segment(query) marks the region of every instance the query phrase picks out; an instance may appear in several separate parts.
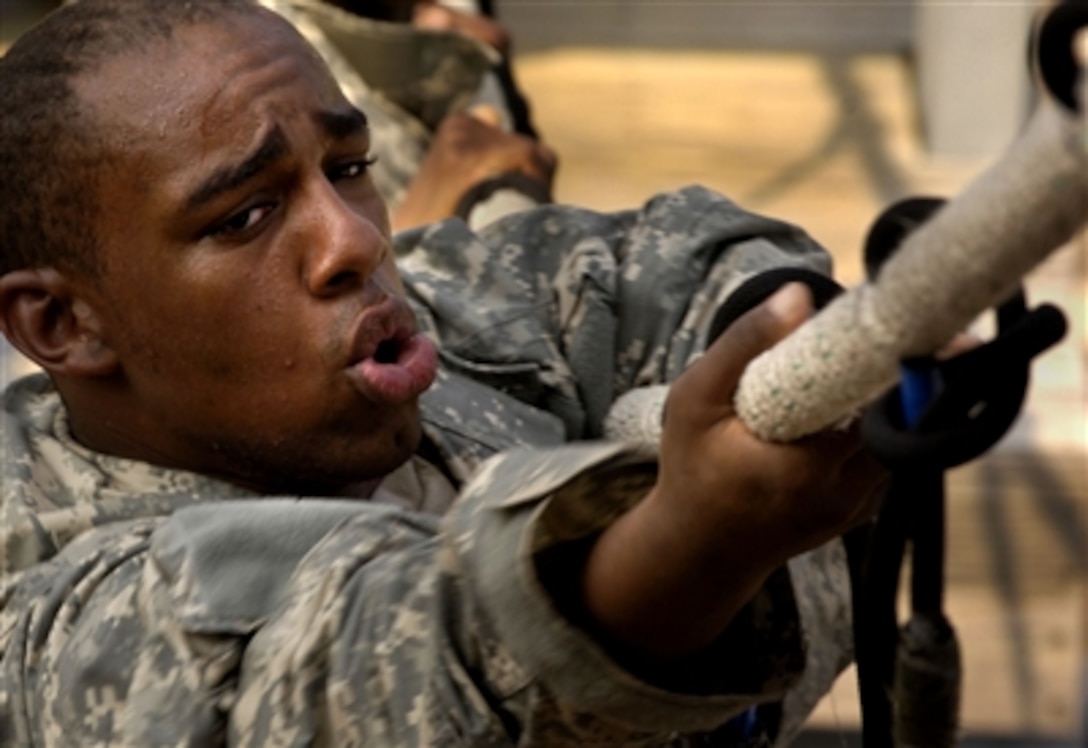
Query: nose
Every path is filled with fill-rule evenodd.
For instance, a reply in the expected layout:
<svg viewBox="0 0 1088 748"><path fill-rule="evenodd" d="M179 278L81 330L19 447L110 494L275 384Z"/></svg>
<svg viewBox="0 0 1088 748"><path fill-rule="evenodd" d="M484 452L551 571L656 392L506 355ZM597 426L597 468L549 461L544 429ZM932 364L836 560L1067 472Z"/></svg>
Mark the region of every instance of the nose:
<svg viewBox="0 0 1088 748"><path fill-rule="evenodd" d="M379 216L368 216L360 207L347 203L329 183L315 187L311 218L312 228L302 240L302 275L306 286L313 295L324 298L360 289L384 261L391 248ZM380 201L375 201L377 209L385 210Z"/></svg>

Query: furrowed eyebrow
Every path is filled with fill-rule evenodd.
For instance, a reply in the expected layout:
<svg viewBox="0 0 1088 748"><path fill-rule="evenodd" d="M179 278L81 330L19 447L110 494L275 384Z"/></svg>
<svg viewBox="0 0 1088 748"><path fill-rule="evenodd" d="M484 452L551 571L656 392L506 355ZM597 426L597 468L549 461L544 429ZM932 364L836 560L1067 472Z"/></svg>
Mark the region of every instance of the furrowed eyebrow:
<svg viewBox="0 0 1088 748"><path fill-rule="evenodd" d="M368 121L364 113L353 107L343 111L321 111L314 115L318 125L329 135L336 140L343 140L353 136L366 133L368 126Z"/></svg>
<svg viewBox="0 0 1088 748"><path fill-rule="evenodd" d="M186 199L187 209L194 209L202 206L224 194L238 188L287 153L287 141L280 128L273 129L256 150L238 164L230 165L218 169L200 184Z"/></svg>

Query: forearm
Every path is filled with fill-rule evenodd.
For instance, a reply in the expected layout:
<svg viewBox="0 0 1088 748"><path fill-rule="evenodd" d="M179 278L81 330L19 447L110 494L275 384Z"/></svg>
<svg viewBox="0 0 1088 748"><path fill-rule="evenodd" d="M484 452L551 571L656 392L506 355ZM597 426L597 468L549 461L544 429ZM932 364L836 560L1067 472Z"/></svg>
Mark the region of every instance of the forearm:
<svg viewBox="0 0 1088 748"><path fill-rule="evenodd" d="M602 634L625 649L646 658L647 662L661 661L692 654L708 646L723 633L738 611L755 596L775 567L764 551L749 544L742 526L709 536L708 527L688 526L676 520L675 514L657 492L652 494L613 524L599 538L588 555L582 582L585 609Z"/></svg>
<svg viewBox="0 0 1088 748"><path fill-rule="evenodd" d="M472 481L451 514L447 535L458 544L465 582L512 657L550 693L544 698L519 690L516 700L524 706L558 703L565 714L582 713L574 722L588 727L603 723L662 734L713 729L753 703L780 698L802 667L800 628L788 574L774 574L760 590L754 605L743 607L726 632L695 657L667 663L644 657L616 641L589 617L579 593L587 555L593 543L653 488L656 465L619 444L584 443L555 450L507 453L478 472L483 482Z"/></svg>

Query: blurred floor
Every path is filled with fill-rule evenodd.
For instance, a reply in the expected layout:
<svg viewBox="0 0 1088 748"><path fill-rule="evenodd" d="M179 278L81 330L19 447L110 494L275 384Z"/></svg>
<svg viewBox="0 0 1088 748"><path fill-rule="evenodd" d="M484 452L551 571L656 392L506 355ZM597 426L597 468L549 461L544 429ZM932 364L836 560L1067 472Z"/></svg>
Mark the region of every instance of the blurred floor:
<svg viewBox="0 0 1088 748"><path fill-rule="evenodd" d="M919 141L913 81L905 57L893 54L641 51L585 47L533 52L517 59L517 75L533 101L537 126L562 157L557 200L604 209L636 206L655 192L695 182L712 186L751 209L798 223L834 253L839 280L850 285L861 278L860 249L872 219L891 201L911 194L954 195L991 160L958 161L928 157ZM1088 351L1085 323L1087 246L1083 238L1053 256L1028 282L1029 296L1061 305L1071 322L1071 334L1037 363L1029 402L1017 427L992 454L949 475L949 612L961 635L965 656L964 746L1084 745L1084 693L1086 529L1088 498L1085 363ZM851 672L813 716L804 746L856 745L857 703Z"/></svg>

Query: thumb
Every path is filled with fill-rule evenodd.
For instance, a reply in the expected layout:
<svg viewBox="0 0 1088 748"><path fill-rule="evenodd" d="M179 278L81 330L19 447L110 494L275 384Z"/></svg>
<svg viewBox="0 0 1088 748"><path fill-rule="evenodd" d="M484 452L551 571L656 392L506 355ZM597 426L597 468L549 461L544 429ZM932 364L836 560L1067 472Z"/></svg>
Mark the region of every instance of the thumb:
<svg viewBox="0 0 1088 748"><path fill-rule="evenodd" d="M670 410L681 404L674 402L679 394L683 400L689 400L692 407L705 409L707 418L719 418L721 413L713 413L723 407L732 409L732 396L743 372L749 362L784 338L811 316L813 308L811 291L802 283L788 283L762 303L741 316L727 328L677 382L683 381L682 388L674 387L668 406ZM676 389L682 389L683 394L677 393Z"/></svg>
<svg viewBox="0 0 1088 748"><path fill-rule="evenodd" d="M503 128L503 117L499 110L493 106L488 104L477 104L468 110L469 115L478 121L495 128Z"/></svg>

